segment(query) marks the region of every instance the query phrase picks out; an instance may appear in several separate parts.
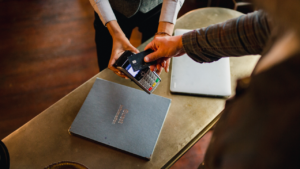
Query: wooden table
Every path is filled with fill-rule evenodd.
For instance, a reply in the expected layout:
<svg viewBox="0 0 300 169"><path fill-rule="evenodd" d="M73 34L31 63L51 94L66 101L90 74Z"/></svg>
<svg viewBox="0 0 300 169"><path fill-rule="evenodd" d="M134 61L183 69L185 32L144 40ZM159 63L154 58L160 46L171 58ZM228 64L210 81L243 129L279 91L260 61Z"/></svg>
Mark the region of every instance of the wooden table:
<svg viewBox="0 0 300 169"><path fill-rule="evenodd" d="M11 169L30 168L42 168L56 162L63 161L72 161L81 163L92 169L105 168L140 168L144 169L149 168L168 168L205 134L217 120L219 114L224 107L225 99L194 96L176 95L170 93L170 73L161 73L162 82L158 88L153 93L172 99L171 106L156 146L154 152L152 159L148 161L94 142L68 134L68 129L73 121L97 77L135 88L139 88L132 82L118 77L111 71L106 69L89 80L21 127L2 140L7 146L10 153L11 163ZM218 8L205 8L192 11L178 19L175 28L192 29L203 27L229 19L240 16L242 14L233 10ZM235 83L236 79L250 74L260 56L245 56L238 58L230 58L231 70L232 92L234 94ZM142 51L147 42L146 42L138 48Z"/></svg>

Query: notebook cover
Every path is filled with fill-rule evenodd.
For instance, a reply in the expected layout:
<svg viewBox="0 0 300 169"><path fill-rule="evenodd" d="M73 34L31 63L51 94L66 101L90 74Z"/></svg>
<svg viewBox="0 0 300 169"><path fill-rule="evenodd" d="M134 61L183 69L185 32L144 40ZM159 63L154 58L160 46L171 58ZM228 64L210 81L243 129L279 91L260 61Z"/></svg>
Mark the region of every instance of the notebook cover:
<svg viewBox="0 0 300 169"><path fill-rule="evenodd" d="M112 82L97 78L94 84L75 119L72 124L69 130L72 133L95 141L139 156L150 160L170 106L171 100L154 94L150 95L143 91L122 85Z"/></svg>

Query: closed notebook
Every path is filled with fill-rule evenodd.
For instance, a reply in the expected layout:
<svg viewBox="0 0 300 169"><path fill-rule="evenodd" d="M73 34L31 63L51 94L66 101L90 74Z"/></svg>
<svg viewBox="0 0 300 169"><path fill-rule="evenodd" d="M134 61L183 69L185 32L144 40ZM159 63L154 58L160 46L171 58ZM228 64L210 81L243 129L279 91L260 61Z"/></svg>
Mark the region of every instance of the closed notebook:
<svg viewBox="0 0 300 169"><path fill-rule="evenodd" d="M97 78L94 84L75 119L72 124L69 130L72 133L109 146L125 151L150 160L152 155L164 122L172 100L153 94L150 95L143 91L122 85L112 82Z"/></svg>

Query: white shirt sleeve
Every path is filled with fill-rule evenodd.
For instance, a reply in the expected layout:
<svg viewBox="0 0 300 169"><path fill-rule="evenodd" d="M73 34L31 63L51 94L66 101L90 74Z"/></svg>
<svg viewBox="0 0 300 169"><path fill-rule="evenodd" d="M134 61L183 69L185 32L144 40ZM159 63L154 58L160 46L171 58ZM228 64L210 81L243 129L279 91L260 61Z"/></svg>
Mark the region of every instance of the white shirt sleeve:
<svg viewBox="0 0 300 169"><path fill-rule="evenodd" d="M116 20L116 18L110 4L108 0L90 0L90 2L92 6L99 16L103 24L106 25L109 21Z"/></svg>
<svg viewBox="0 0 300 169"><path fill-rule="evenodd" d="M162 21L172 23L175 25L178 13L180 9L184 2L184 0L163 0L163 4L162 6L161 13L159 21Z"/></svg>

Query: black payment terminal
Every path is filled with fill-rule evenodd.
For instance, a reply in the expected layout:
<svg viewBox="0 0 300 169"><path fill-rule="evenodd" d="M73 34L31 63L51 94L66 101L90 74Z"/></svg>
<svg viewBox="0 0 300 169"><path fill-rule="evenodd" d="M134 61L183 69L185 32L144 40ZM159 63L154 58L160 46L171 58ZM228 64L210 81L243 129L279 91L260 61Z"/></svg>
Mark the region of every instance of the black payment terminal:
<svg viewBox="0 0 300 169"><path fill-rule="evenodd" d="M128 59L128 57L135 54L129 51L125 51L119 58L115 63L114 66L115 67L122 72L133 81L140 87L145 91L150 94L154 91L161 81L161 79L156 73L151 71L149 67L144 68L140 70L134 71Z"/></svg>

